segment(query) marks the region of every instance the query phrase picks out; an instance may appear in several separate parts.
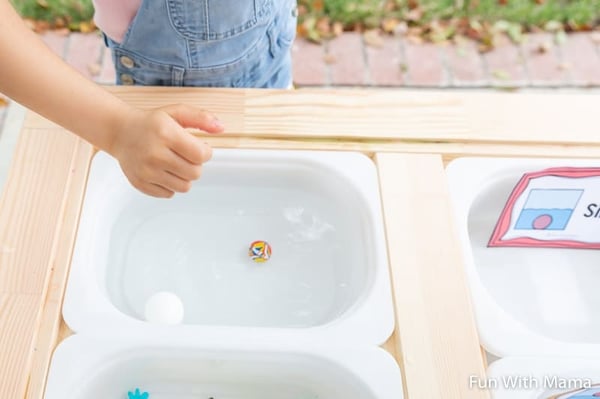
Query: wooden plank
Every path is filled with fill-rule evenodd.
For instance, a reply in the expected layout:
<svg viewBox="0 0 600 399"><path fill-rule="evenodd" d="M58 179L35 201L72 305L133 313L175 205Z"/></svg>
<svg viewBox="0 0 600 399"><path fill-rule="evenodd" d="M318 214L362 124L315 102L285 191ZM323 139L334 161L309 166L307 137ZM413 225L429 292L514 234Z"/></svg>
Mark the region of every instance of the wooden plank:
<svg viewBox="0 0 600 399"><path fill-rule="evenodd" d="M146 109L153 108L173 103L185 103L209 110L222 119L227 129L227 134L235 136L298 137L383 138L416 137L420 139L435 136L441 131L459 137L468 133L469 127L461 113L461 97L446 93L414 92L411 96L399 91L374 91L318 90L304 89L292 91L288 90L179 88L159 87L131 87L107 86L107 89L131 104ZM24 126L31 128L44 128L52 125L38 115L31 115Z"/></svg>
<svg viewBox="0 0 600 399"><path fill-rule="evenodd" d="M0 295L9 306L0 308L0 340L2 351L0 362L0 398L24 398L32 364L32 358L42 318L42 309L44 305L52 268L62 244L57 239L62 224L66 206L65 195L72 173L71 168L79 139L63 130L43 130L25 129L20 136L9 177L6 183L0 205Z"/></svg>
<svg viewBox="0 0 600 399"><path fill-rule="evenodd" d="M0 398L24 398L28 377L28 371L31 365L32 351L30 350L35 339L41 297L37 295L6 293L0 293Z"/></svg>
<svg viewBox="0 0 600 399"><path fill-rule="evenodd" d="M478 141L495 141L521 143L568 143L593 144L598 142L597 123L597 105L600 98L600 94L590 92L582 94L574 93L508 93L504 94L475 92L463 98L464 109L471 127L471 138Z"/></svg>
<svg viewBox="0 0 600 399"><path fill-rule="evenodd" d="M356 151L371 154L379 152L432 153L442 154L445 161L464 156L503 157L554 158L584 158L597 159L600 155L600 144L590 145L524 144L469 143L434 143L384 140L350 140L328 139L309 139L301 140L297 138L285 139L270 139L250 137L211 136L202 139L215 148L279 149L286 150L307 150Z"/></svg>
<svg viewBox="0 0 600 399"><path fill-rule="evenodd" d="M469 378L473 376L484 377L485 371L464 274L462 260L451 219L451 211L442 160L439 155L380 153L375 156L379 172L383 208L386 222L386 231L394 291L397 327L396 332L396 347L405 376L406 392L410 399L446 398L451 399L479 399L489 397L486 392L469 389Z"/></svg>
<svg viewBox="0 0 600 399"><path fill-rule="evenodd" d="M60 226L65 205L63 201L65 185L69 178L72 159L77 139L73 135L61 130L25 130L22 134L16 149L10 172L0 203L0 293L44 294L47 284L48 270L54 259L56 248L55 234Z"/></svg>
<svg viewBox="0 0 600 399"><path fill-rule="evenodd" d="M492 143L559 144L597 144L595 112L595 105L600 99L600 93L570 94L431 91L390 90L353 90L311 89L287 90L148 87L127 87L107 86L106 88L129 103L142 108L152 108L171 103L183 103L195 105L214 112L225 122L228 136L280 138L329 138L421 141L422 142ZM44 128L52 125L39 116L31 116L25 126L32 128Z"/></svg>
<svg viewBox="0 0 600 399"><path fill-rule="evenodd" d="M245 135L259 135L265 137L295 136L302 137L371 138L387 139L404 138L424 140L430 137L437 137L442 130L447 137L460 137L468 134L470 128L463 115L460 97L447 92L443 93L413 92L411 96L400 91L298 90L293 92L285 91L274 91L248 90L245 105Z"/></svg>
<svg viewBox="0 0 600 399"><path fill-rule="evenodd" d="M61 313L62 306L71 260L82 203L87 181L90 160L94 152L92 146L79 139L78 141L75 155L72 159L71 174L67 186L68 190L65 199L66 205L62 228L57 236L57 241L61 244L58 248L55 261L52 270L51 278L42 313L42 317L34 353L26 399L43 399L47 374L52 354L56 346L69 332L65 328Z"/></svg>
<svg viewBox="0 0 600 399"><path fill-rule="evenodd" d="M116 94L126 102L143 109L151 109L170 104L182 103L196 106L210 111L223 120L230 132L245 132L244 121L244 112L245 90L236 89L177 88L167 87L133 87L125 88L121 86L106 86L106 89ZM25 127L40 129L58 127L36 113L30 113L25 121Z"/></svg>

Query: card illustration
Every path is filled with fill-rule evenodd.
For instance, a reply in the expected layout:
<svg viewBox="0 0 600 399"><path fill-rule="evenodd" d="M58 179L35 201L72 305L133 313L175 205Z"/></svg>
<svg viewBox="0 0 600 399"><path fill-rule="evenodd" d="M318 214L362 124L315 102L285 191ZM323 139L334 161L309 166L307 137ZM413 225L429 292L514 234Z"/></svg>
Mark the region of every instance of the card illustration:
<svg viewBox="0 0 600 399"><path fill-rule="evenodd" d="M552 168L536 172L524 174L513 190L499 218L488 244L489 247L544 247L600 249L600 167L591 168Z"/></svg>

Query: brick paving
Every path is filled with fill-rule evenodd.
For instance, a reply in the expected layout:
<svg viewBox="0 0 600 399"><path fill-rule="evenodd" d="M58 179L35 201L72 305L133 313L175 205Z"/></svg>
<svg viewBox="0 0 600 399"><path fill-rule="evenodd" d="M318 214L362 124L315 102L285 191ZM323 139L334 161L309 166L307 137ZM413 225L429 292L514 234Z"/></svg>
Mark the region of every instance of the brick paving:
<svg viewBox="0 0 600 399"><path fill-rule="evenodd" d="M528 34L522 44L516 44L507 39L499 43L492 51L481 53L476 43L466 40L456 44L437 45L429 43L419 43L401 36L383 36L380 41L367 40L359 33L350 32L321 45L298 39L292 49L295 85L299 87L309 86L414 87L436 87L449 88L510 86L515 88L538 87L600 87L600 44L598 33L576 33L568 35L565 43L557 44L553 35L545 33ZM73 34L67 35L63 32L49 32L41 36L49 46L82 73L100 83L110 84L114 82L114 72L111 56L98 34Z"/></svg>
<svg viewBox="0 0 600 399"><path fill-rule="evenodd" d="M553 35L546 33L529 34L522 43L516 44L507 39L497 45L492 51L481 53L476 43L465 40L457 44L438 45L420 42L403 36L385 36L369 40L361 34L350 32L321 45L298 39L293 46L294 83L298 87L334 87L338 86L363 87L483 88L498 87L522 88L539 87L600 88L600 32L569 34L565 42L557 43ZM110 52L105 47L100 34L70 34L65 31L53 31L43 34L42 38L51 49L87 77L103 84L114 84L115 75ZM0 127L5 113L5 107L0 107Z"/></svg>

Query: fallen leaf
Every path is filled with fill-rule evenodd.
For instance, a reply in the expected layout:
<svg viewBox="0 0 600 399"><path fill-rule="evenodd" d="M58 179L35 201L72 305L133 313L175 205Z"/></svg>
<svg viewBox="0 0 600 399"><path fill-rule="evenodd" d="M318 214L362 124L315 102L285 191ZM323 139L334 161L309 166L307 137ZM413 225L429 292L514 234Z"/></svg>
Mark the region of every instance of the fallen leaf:
<svg viewBox="0 0 600 399"><path fill-rule="evenodd" d="M81 22L79 25L79 31L83 33L90 33L95 31L96 29L96 27L94 23L92 22Z"/></svg>
<svg viewBox="0 0 600 399"><path fill-rule="evenodd" d="M366 29L374 29L379 28L381 24L381 20L379 17L375 16L368 16L370 17L365 17L362 22L362 23Z"/></svg>
<svg viewBox="0 0 600 399"><path fill-rule="evenodd" d="M572 67L570 63L566 62L563 62L559 64L558 63L557 68L560 70L568 70Z"/></svg>
<svg viewBox="0 0 600 399"><path fill-rule="evenodd" d="M306 37L308 34L308 32L304 24L303 23L299 23L296 28L296 32L298 37Z"/></svg>
<svg viewBox="0 0 600 399"><path fill-rule="evenodd" d="M308 9L307 9L306 5L302 4L298 4L297 8L298 12L298 16L301 17L307 14L308 13Z"/></svg>
<svg viewBox="0 0 600 399"><path fill-rule="evenodd" d="M424 39L422 37L418 36L408 36L407 40L412 44L418 44L416 45L422 44L424 43Z"/></svg>
<svg viewBox="0 0 600 399"><path fill-rule="evenodd" d="M470 20L469 23L470 28L478 32L484 31L483 30L483 26L479 21L475 20Z"/></svg>
<svg viewBox="0 0 600 399"><path fill-rule="evenodd" d="M399 67L401 73L405 73L408 72L409 67L408 66L406 63L401 63L400 62Z"/></svg>
<svg viewBox="0 0 600 399"><path fill-rule="evenodd" d="M311 41L318 43L322 43L322 38L316 28L317 19L313 17L309 17L302 24L302 28L305 32L304 37Z"/></svg>
<svg viewBox="0 0 600 399"><path fill-rule="evenodd" d="M56 17L58 18L55 18L53 23L53 27L58 29L59 28L63 28L67 27L67 22L65 18L61 17Z"/></svg>
<svg viewBox="0 0 600 399"><path fill-rule="evenodd" d="M544 24L544 29L549 32L557 32L563 29L563 25L561 22L552 20Z"/></svg>
<svg viewBox="0 0 600 399"><path fill-rule="evenodd" d="M310 41L317 43L322 43L322 38L318 33L316 30L312 30L308 32L306 38Z"/></svg>
<svg viewBox="0 0 600 399"><path fill-rule="evenodd" d="M324 1L322 0L314 0L311 2L312 8L313 10L318 11L323 11L324 9Z"/></svg>
<svg viewBox="0 0 600 399"><path fill-rule="evenodd" d="M510 74L504 70L498 69L499 70L494 70L493 73L494 78L501 80L507 80L510 78Z"/></svg>
<svg viewBox="0 0 600 399"><path fill-rule="evenodd" d="M34 30L36 33L43 33L50 29L50 23L46 21L40 21L35 21L35 25Z"/></svg>
<svg viewBox="0 0 600 399"><path fill-rule="evenodd" d="M503 20L500 20L494 23L493 28L495 31L502 32L507 32L511 26L511 23L507 21Z"/></svg>
<svg viewBox="0 0 600 399"><path fill-rule="evenodd" d="M405 18L408 21L416 22L421 20L423 16L423 11L421 8L417 7L417 8L412 9L406 13Z"/></svg>
<svg viewBox="0 0 600 399"><path fill-rule="evenodd" d="M395 33L397 27L400 23L400 21L396 18L384 18L381 23L381 27L384 32L387 33L391 33L389 34Z"/></svg>
<svg viewBox="0 0 600 399"><path fill-rule="evenodd" d="M508 36L516 43L521 43L523 40L523 33L521 25L516 23L512 23L509 27L507 31Z"/></svg>
<svg viewBox="0 0 600 399"><path fill-rule="evenodd" d="M335 22L332 28L333 34L335 37L339 36L343 33L344 29L344 27L342 23L340 22Z"/></svg>
<svg viewBox="0 0 600 399"><path fill-rule="evenodd" d="M8 106L9 103L7 99L3 97L0 96L0 107L4 107Z"/></svg>
<svg viewBox="0 0 600 399"><path fill-rule="evenodd" d="M401 21L396 27L393 33L399 35L406 35L408 31L408 25L405 21Z"/></svg>
<svg viewBox="0 0 600 399"><path fill-rule="evenodd" d="M59 36L67 36L70 34L70 30L67 28L63 28L59 29L53 30L54 33Z"/></svg>
<svg viewBox="0 0 600 399"><path fill-rule="evenodd" d="M407 31L407 34L410 36L420 36L423 34L424 30L422 27L409 27Z"/></svg>
<svg viewBox="0 0 600 399"><path fill-rule="evenodd" d="M443 43L452 37L455 32L455 27L451 25L447 25L438 23L434 21L431 25L431 31L429 34L429 38L432 42L437 43Z"/></svg>
<svg viewBox="0 0 600 399"><path fill-rule="evenodd" d="M567 40L567 34L562 30L560 31L558 31L555 36L555 43L559 45L560 45L564 44Z"/></svg>
<svg viewBox="0 0 600 399"><path fill-rule="evenodd" d="M493 48L490 44L480 43L478 46L478 52L482 53L486 53L491 51Z"/></svg>
<svg viewBox="0 0 600 399"><path fill-rule="evenodd" d="M331 32L331 26L329 17L322 17L317 20L316 25L316 29L320 35L322 37L326 37L330 36Z"/></svg>
<svg viewBox="0 0 600 399"><path fill-rule="evenodd" d="M364 33L363 36L366 45L373 47L379 48L383 47L384 43L383 39L380 35L379 31L377 30L369 30Z"/></svg>
<svg viewBox="0 0 600 399"><path fill-rule="evenodd" d="M331 54L327 54L323 56L323 58L324 62L329 65L337 62L337 60L335 56Z"/></svg>
<svg viewBox="0 0 600 399"><path fill-rule="evenodd" d="M394 11L397 7L394 0L389 0L385 2L384 6L384 10L385 12L389 12Z"/></svg>
<svg viewBox="0 0 600 399"><path fill-rule="evenodd" d="M535 52L539 54L543 54L547 53L551 50L552 46L552 45L549 41L546 41L539 43L537 47L535 48Z"/></svg>

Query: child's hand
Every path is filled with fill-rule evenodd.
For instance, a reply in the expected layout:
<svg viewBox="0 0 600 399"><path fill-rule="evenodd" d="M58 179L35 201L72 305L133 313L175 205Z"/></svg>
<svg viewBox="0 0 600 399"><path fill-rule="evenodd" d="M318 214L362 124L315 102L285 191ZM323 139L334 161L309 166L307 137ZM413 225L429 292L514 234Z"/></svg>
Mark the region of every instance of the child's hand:
<svg viewBox="0 0 600 399"><path fill-rule="evenodd" d="M183 105L173 105L149 111L135 110L116 133L108 152L118 160L122 169L132 185L143 193L157 197L170 198L177 192L186 192L190 190L193 180L200 178L202 165L212 157L212 150L210 146L188 132L183 127L197 128L210 133L218 133L223 131L223 126L216 117L200 109Z"/></svg>

